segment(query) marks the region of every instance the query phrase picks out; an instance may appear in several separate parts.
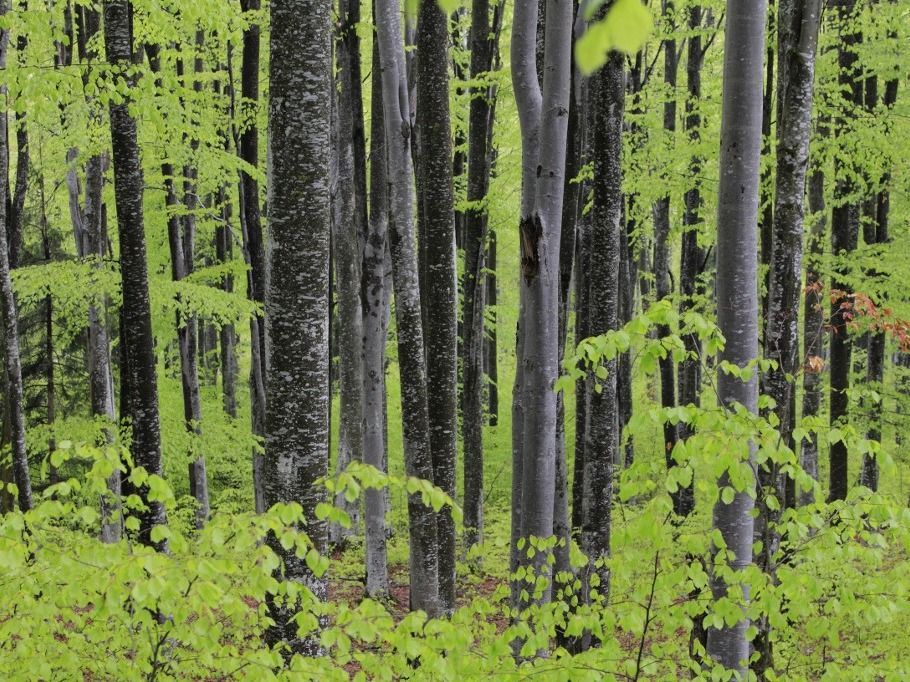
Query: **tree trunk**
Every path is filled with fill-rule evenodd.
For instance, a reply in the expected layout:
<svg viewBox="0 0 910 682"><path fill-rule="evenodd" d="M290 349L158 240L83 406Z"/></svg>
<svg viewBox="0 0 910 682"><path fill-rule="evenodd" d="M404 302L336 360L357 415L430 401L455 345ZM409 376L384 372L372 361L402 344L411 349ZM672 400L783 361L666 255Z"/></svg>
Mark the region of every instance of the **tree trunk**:
<svg viewBox="0 0 910 682"><path fill-rule="evenodd" d="M470 90L468 149L467 200L471 202L464 215L464 241L465 261L462 279L462 309L463 331L462 360L463 376L462 417L464 464L464 518L466 551L483 539L483 458L483 370L485 283L484 270L485 239L487 234L487 209L485 204L490 180L489 129L492 123L492 109L487 86L481 82L491 69L493 45L491 41L490 10L488 0L474 0L471 10L470 53L470 79L476 83Z"/></svg>
<svg viewBox="0 0 910 682"><path fill-rule="evenodd" d="M383 472L387 471L385 395L385 356L389 294L386 281L387 230L389 219L388 180L380 69L374 68L371 75L372 83L370 150L370 214L363 261L364 365L363 370L364 392L364 462ZM366 591L371 597L381 598L389 594L386 540L386 491L368 487L365 491L365 537ZM373 40L373 65L379 65L378 45Z"/></svg>
<svg viewBox="0 0 910 682"><path fill-rule="evenodd" d="M315 507L327 497L318 481L328 473L330 395L328 381L328 298L331 215L329 173L332 67L331 2L327 0L272 0L271 7L269 136L269 209L271 241L266 311L268 350L266 453L263 469L266 508L280 502L300 502L306 521L306 532L317 552L327 551L327 523L316 518ZM292 604L284 608L273 603L269 606L275 623L268 632L270 642L284 641L295 652L313 656L321 650L317 638L299 639ZM272 537L269 543L284 562L284 578L305 585L319 600L327 597L327 578L314 576L303 559Z"/></svg>
<svg viewBox="0 0 910 682"><path fill-rule="evenodd" d="M256 169L259 163L258 142L259 134L256 115L259 105L259 81L260 25L252 21L244 28L241 73L241 120L246 122L240 132L239 154L242 161ZM258 182L250 173L240 170L240 197L241 219L245 259L250 268L248 279L248 294L253 302L264 305L266 274L265 250L261 223ZM264 321L254 316L250 319L251 337L251 359L250 382L252 430L254 437L263 438L265 434L266 410L266 350ZM263 484L263 456L257 447L252 454L255 509L259 512L266 511ZM258 13L261 0L241 0L241 9L247 13Z"/></svg>
<svg viewBox="0 0 910 682"><path fill-rule="evenodd" d="M723 102L719 167L717 258L717 298L718 324L727 342L720 359L742 368L758 358L758 290L756 254L761 141L762 91L762 68L765 44L766 2L750 3L728 2L724 52ZM737 492L729 505L719 498L714 505L714 527L720 531L728 551L733 553L732 568L742 572L751 562L753 520L751 514L754 502L748 490ZM749 656L749 644L746 638L748 619L744 612L739 622L708 630L708 655L726 668L744 676ZM753 413L757 411L758 386L755 377L745 383L725 372L718 372L718 398L727 408L736 403ZM710 579L715 600L727 596L727 584L716 571ZM717 483L722 489L730 484L729 474L725 472ZM749 457L754 453L754 445L749 445Z"/></svg>
<svg viewBox="0 0 910 682"><path fill-rule="evenodd" d="M32 493L27 454L22 375L19 348L17 310L10 277L10 250L7 241L9 213L8 181L9 159L6 101L6 86L1 86L0 92L3 102L3 111L0 117L0 302L4 336L7 403L10 421L13 479L17 487L17 497L20 510L24 512L32 509ZM9 40L9 29L0 31L0 69L5 69ZM0 0L0 17L5 16L9 9L6 0Z"/></svg>
<svg viewBox="0 0 910 682"><path fill-rule="evenodd" d="M601 335L619 327L619 272L623 206L621 157L624 99L623 54L614 51L592 82L592 101L596 104L593 112L594 175L593 186L592 254L597 254L590 263L589 335ZM586 583L591 584L590 575L597 575L600 583L593 590L606 600L609 594L610 574L603 562L610 557L611 511L615 464L619 454L619 431L616 376L618 363L615 358L603 361L606 377L591 380L600 386L589 395L588 420L585 437L582 548L591 563Z"/></svg>
<svg viewBox="0 0 910 682"><path fill-rule="evenodd" d="M363 376L363 311L361 297L362 264L363 256L362 241L365 231L358 208L354 147L354 109L361 104L353 97L354 57L348 49L348 33L356 32L356 26L348 24L352 6L359 5L359 0L339 0L339 15L345 21L336 40L337 82L335 93L337 108L337 183L332 245L339 322L337 338L338 343L340 391L340 419L336 470L340 472L352 461L361 459L363 452L364 381ZM343 494L338 494L334 503L351 517L352 525L348 530L334 524L330 529L330 540L339 544L359 526L360 500L349 503Z"/></svg>
<svg viewBox="0 0 910 682"><path fill-rule="evenodd" d="M521 0L515 9L512 39L512 74L517 100L522 138L522 200L520 225L521 261L520 293L521 297L520 324L523 331L522 350L519 360L522 384L520 390L523 411L522 442L520 537L527 542L532 538L547 540L554 532L554 479L556 472L555 448L557 408L554 384L559 372L558 348L559 255L570 87L572 18L572 4L549 0L546 11L543 87L539 86L534 38L539 16L535 0ZM538 572L546 569L546 552L518 553L520 563ZM549 601L550 589L546 588L542 594L531 596L534 601Z"/></svg>
<svg viewBox="0 0 910 682"><path fill-rule="evenodd" d="M122 285L122 343L127 359L126 369L128 388L127 397L132 434L132 451L134 466L143 467L150 475L162 475L156 361L151 321L143 212L143 176L140 162L136 120L130 115L128 101L110 103L110 118ZM132 9L128 0L106 0L104 4L104 29L107 58L128 91L135 86L134 77L124 71L134 59L131 13ZM146 508L139 513L139 537L141 542L162 551L168 550L166 540L153 543L151 535L154 527L165 523L165 509L160 501L149 499L148 485L143 485L137 490Z"/></svg>
<svg viewBox="0 0 910 682"><path fill-rule="evenodd" d="M412 196L411 128L407 78L399 17L400 9L396 0L378 0L376 4L376 23L382 73L383 112L386 135L391 215L391 242L399 364L402 395L402 413L406 472L410 475L433 482L433 461L430 449L426 373L418 275L418 260L415 245ZM411 494L408 500L410 540L410 606L435 616L439 609L439 582L436 516L431 507L424 505L419 495Z"/></svg>
<svg viewBox="0 0 910 682"><path fill-rule="evenodd" d="M670 297L672 293L670 274L670 194L660 197L653 207L655 225L654 266L656 296L658 300ZM677 106L676 95L678 59L675 39L668 39L663 42L664 58L664 81L670 94L663 107L663 127L671 146L675 143ZM659 359L661 402L663 408L672 408L676 406L676 387L675 364L670 354ZM663 443L664 455L668 469L676 466L671 454L679 437L677 425L665 420L663 426ZM682 488L672 495L674 511L677 515L684 515L682 499L684 493ZM666 21L672 22L670 27L673 31L672 18L674 11L672 0L663 0L663 13ZM672 333L668 325L659 325L656 330L659 338L667 337Z"/></svg>
<svg viewBox="0 0 910 682"><path fill-rule="evenodd" d="M681 242L680 269L680 311L683 315L696 306L700 287L698 281L704 259L704 253L698 242L703 206L700 177L705 160L695 153L688 162L692 185L685 191L683 221L684 229ZM701 73L704 61L704 54L701 37L697 32L701 28L702 10L699 6L691 6L688 15L688 27L691 33L688 39L686 72L687 78L687 96L684 125L691 145L697 147L701 138L701 124L700 103L702 96L702 86ZM701 373L701 344L697 334L687 334L683 339L688 357L680 365L678 371L678 401L681 406L700 405ZM694 509L694 482L688 486L680 489L674 496L674 512L681 516L688 516ZM687 423L680 423L679 438L686 441L693 433Z"/></svg>
<svg viewBox="0 0 910 682"><path fill-rule="evenodd" d="M833 427L841 424L848 416L850 377L852 353L852 341L849 337L843 304L851 302L849 286L843 279L847 269L843 265L836 267L831 289L842 293L832 302L830 321L831 336L830 357L830 423ZM853 107L862 104L862 82L859 76L859 66L855 48L861 37L848 24L853 19L855 0L838 0L835 6L840 23L841 38L838 48L838 82L844 94L843 104L845 111L835 126L835 137L849 124L845 119L851 117ZM838 156L835 160L835 205L832 212L832 255L842 259L856 249L859 229L859 206L850 198L855 188L851 170L844 167L846 162ZM846 445L842 440L831 444L829 455L829 501L846 499L848 487L848 455Z"/></svg>
<svg viewBox="0 0 910 682"><path fill-rule="evenodd" d="M765 319L764 356L778 364L764 376L764 390L774 401L782 444L794 450L793 430L796 422L796 392L793 378L799 371L799 306L802 290L803 207L812 123L812 110L815 57L821 10L820 0L778 0L778 92L780 117L777 122L777 163L767 310ZM756 559L758 565L774 579L776 575L775 556L780 546L780 532L777 528L782 506L795 506L787 494L787 485L776 464L769 462L757 472L762 489L758 496L759 513L755 520L756 533L762 542L762 551ZM770 627L763 617L758 624L759 632L753 645L760 657L751 666L760 680L774 665ZM766 499L771 494L777 499L778 505L768 505Z"/></svg>
<svg viewBox="0 0 910 682"><path fill-rule="evenodd" d="M451 127L449 110L448 23L446 15L435 2L423 2L420 7L417 35L418 61L417 106L421 152L422 195L417 198L422 203L425 230L427 323L426 332L427 382L434 389L428 392L430 439L435 484L454 498L457 451L457 286L456 282ZM439 549L439 589L440 605L444 612L451 613L455 608L455 528L450 508L446 507L437 515L437 534Z"/></svg>

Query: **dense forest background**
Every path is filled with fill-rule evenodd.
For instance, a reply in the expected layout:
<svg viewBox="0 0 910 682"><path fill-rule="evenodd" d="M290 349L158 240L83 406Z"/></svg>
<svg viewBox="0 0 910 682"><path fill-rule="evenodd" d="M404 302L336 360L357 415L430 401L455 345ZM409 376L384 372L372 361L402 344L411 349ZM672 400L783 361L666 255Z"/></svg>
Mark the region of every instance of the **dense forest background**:
<svg viewBox="0 0 910 682"><path fill-rule="evenodd" d="M0 299L3 321L0 456L0 672L7 679L797 679L901 680L910 675L910 295L910 117L907 0L743 0L455 1L340 0L0 0Z"/></svg>

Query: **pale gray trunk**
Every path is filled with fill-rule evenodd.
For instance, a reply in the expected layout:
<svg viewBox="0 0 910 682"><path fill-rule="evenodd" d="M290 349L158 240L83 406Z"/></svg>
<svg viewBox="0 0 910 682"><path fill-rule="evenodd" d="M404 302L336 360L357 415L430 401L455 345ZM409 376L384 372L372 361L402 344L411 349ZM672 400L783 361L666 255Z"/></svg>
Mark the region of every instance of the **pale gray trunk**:
<svg viewBox="0 0 910 682"><path fill-rule="evenodd" d="M534 39L538 18L537 3L533 0L520 0L515 9L512 42L513 85L517 96L522 139L521 270L520 289L523 305L521 324L524 333L522 354L519 359L522 375L521 399L523 403L521 504L520 537L547 539L554 533L554 483L556 463L556 396L554 384L559 372L558 349L559 256L568 116L570 101L571 40L573 20L572 3L548 0L542 90L537 81L537 62ZM546 568L546 556L539 551L529 558L527 551L519 553L520 562L539 571ZM550 599L548 588L541 597L544 602Z"/></svg>
<svg viewBox="0 0 910 682"><path fill-rule="evenodd" d="M331 222L329 171L332 68L331 49L331 0L274 0L271 4L271 41L269 121L269 215L271 240L266 295L266 322L268 339L266 453L263 470L266 507L282 502L300 502L306 521L305 530L316 551L327 551L327 524L316 517L316 506L327 499L324 489L317 481L328 473L330 397L328 379L329 258ZM271 642L285 641L293 651L313 656L321 651L317 637L298 638L292 603L283 608L272 602L269 609L275 622L267 635ZM283 561L285 579L304 584L319 600L327 598L327 578L314 576L303 559L272 537L269 543Z"/></svg>
<svg viewBox="0 0 910 682"><path fill-rule="evenodd" d="M371 127L370 136L370 213L363 262L363 354L364 408L363 461L381 471L386 471L385 356L389 296L386 279L386 240L389 216L386 148L382 109L380 70L374 67L372 75ZM389 594L386 540L386 491L369 488L365 492L365 539L366 591L371 597L381 598ZM378 65L378 50L374 40L373 64Z"/></svg>
<svg viewBox="0 0 910 682"><path fill-rule="evenodd" d="M766 4L764 0L749 5L732 0L728 2L724 51L723 104L721 128L717 225L717 306L719 327L727 342L720 359L743 368L758 357L758 290L756 254L761 138L762 98L762 70L765 42ZM740 572L752 562L753 498L747 490L736 493L729 505L718 499L714 507L714 527L720 531L728 551L733 553L731 567ZM708 630L708 655L726 668L744 676L749 656L749 644L746 638L748 619L745 614L738 623ZM758 386L755 377L745 383L724 372L718 372L718 398L725 407L739 403L754 414L757 410ZM727 595L727 583L715 572L710 579L715 600ZM717 483L722 488L730 484L729 477L725 472Z"/></svg>
<svg viewBox="0 0 910 682"><path fill-rule="evenodd" d="M7 242L8 214L8 187L9 156L6 102L6 86L1 86L0 97L3 101L3 109L0 113L0 303L3 322L7 399L10 422L13 478L18 490L17 496L20 510L24 512L32 508L32 494L26 446L26 433L21 365L19 351L18 326L18 316L11 282L9 248ZM0 70L5 69L9 42L9 30L1 30L0 35ZM9 9L7 0L0 0L0 17L5 16Z"/></svg>
<svg viewBox="0 0 910 682"><path fill-rule="evenodd" d="M391 241L400 378L401 384L405 466L407 474L433 482L434 478L432 456L430 451L425 354L413 210L413 174L411 152L410 102L400 22L400 8L397 0L378 0L376 4L376 24L382 74L382 91L391 215ZM435 616L439 611L437 531L435 515L431 507L424 505L419 495L411 494L408 500L410 543L410 607Z"/></svg>

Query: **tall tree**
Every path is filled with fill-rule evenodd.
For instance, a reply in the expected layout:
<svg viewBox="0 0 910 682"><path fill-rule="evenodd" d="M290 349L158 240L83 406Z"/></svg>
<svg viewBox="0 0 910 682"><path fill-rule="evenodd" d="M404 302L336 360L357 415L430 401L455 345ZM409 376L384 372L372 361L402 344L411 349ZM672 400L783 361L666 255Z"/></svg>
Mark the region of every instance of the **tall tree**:
<svg viewBox="0 0 910 682"><path fill-rule="evenodd" d="M363 365L364 401L363 461L383 472L387 466L387 451L385 397L385 355L389 299L386 274L387 234L389 219L389 191L380 69L373 68L371 78L372 87L370 145L369 221L362 268L364 355ZM384 490L369 488L365 492L365 553L367 594L373 597L387 596L389 591L386 538L386 499ZM373 64L379 64L378 45L373 40Z"/></svg>
<svg viewBox="0 0 910 682"><path fill-rule="evenodd" d="M427 382L434 389L428 392L429 441L433 459L434 483L454 498L455 494L457 447L457 290L455 259L454 208L451 126L449 108L448 19L436 2L422 2L419 11L417 33L418 64L417 105L421 158L419 170L423 177L420 184L426 255L426 295L427 305L426 336ZM439 548L439 594L441 608L447 613L455 610L455 529L450 507L446 507L437 516L437 537Z"/></svg>
<svg viewBox="0 0 910 682"><path fill-rule="evenodd" d="M717 221L717 310L719 327L727 342L720 359L741 368L758 359L758 322L756 232L758 213L762 104L762 70L765 41L766 2L748 3L732 0L727 3L725 39ZM719 530L727 550L731 567L736 571L743 571L752 561L753 499L747 489L736 493L729 503L719 498L714 505L714 527ZM749 655L749 644L746 638L748 619L744 612L740 621L708 630L708 654L725 668L744 676ZM755 377L745 381L721 371L718 377L718 398L724 406L741 405L754 414L757 410L758 386ZM720 570L710 577L715 600L727 596L728 586ZM718 481L721 488L730 485L729 473L725 472ZM750 458L755 446L749 444Z"/></svg>
<svg viewBox="0 0 910 682"><path fill-rule="evenodd" d="M337 140L335 147L338 180L335 195L335 214L332 243L335 274L338 321L337 336L339 360L340 405L337 468L340 472L352 461L362 458L363 444L363 311L361 297L362 242L366 231L357 203L358 187L355 178L355 156L354 109L362 104L354 98L354 56L348 48L346 33L356 31L356 26L349 24L350 6L359 4L359 0L340 0L339 14L343 19L336 42L337 84L335 91L337 118ZM346 511L356 526L359 514L359 502L349 503L341 493L336 498L336 504ZM333 541L339 542L345 533L340 527L332 526Z"/></svg>
<svg viewBox="0 0 910 682"><path fill-rule="evenodd" d="M782 443L795 451L793 431L796 421L796 392L793 378L799 370L799 307L802 290L803 209L812 125L812 111L815 57L821 10L820 0L778 0L778 108L775 188L764 356L777 364L764 376L764 390L774 401ZM776 573L775 557L780 541L777 525L782 505L793 505L787 494L787 484L775 463L759 468L759 479L762 489L758 497L759 514L756 520L756 530L763 543L757 563L773 577ZM759 678L773 666L773 653L768 623L762 618L754 645L760 656L752 666ZM777 505L766 502L768 495L776 497Z"/></svg>
<svg viewBox="0 0 910 682"><path fill-rule="evenodd" d="M847 326L848 316L846 308L849 304L849 285L844 281L848 266L843 262L845 256L856 249L859 229L859 206L852 197L855 191L854 173L850 167L851 161L845 160L840 153L835 159L835 182L831 232L832 254L840 260L832 280L832 289L841 293L832 302L830 322L830 422L832 426L840 424L848 416L852 345ZM848 134L853 108L862 105L863 89L856 48L861 38L853 24L855 0L836 0L835 7L839 33L838 54L838 83L843 94L842 111L834 127L836 137ZM846 444L842 440L831 444L829 455L829 500L846 499L848 486L848 454Z"/></svg>
<svg viewBox="0 0 910 682"><path fill-rule="evenodd" d="M376 0L376 24L382 74L383 109L390 195L391 248L395 294L395 306L402 399L402 416L404 436L405 466L408 475L432 481L434 475L429 433L425 353L412 204L413 180L411 149L411 122L407 74L400 22L400 8L397 0ZM415 494L410 494L408 501L410 544L410 604L412 609L421 609L435 616L439 607L436 513Z"/></svg>
<svg viewBox="0 0 910 682"><path fill-rule="evenodd" d="M559 256L570 89L571 43L573 16L571 3L547 0L543 64L538 64L536 41L538 6L536 0L520 0L516 6L513 21L511 55L513 86L516 94L522 140L522 188L519 230L521 249L519 371L521 384L513 399L521 400L522 420L512 425L521 439L521 467L513 467L513 476L520 476L520 488L513 487L513 525L517 507L519 527L518 538L550 538L554 531L554 494L556 426L557 410L554 383L558 375ZM543 570L546 558L543 553L518 552L519 563ZM542 87L538 80L538 68L544 73ZM542 596L543 601L549 600L549 589ZM520 504L514 499L516 491L520 496Z"/></svg>
<svg viewBox="0 0 910 682"><path fill-rule="evenodd" d="M156 362L151 321L143 210L143 178L138 145L136 120L130 113L128 99L111 100L109 105L114 175L114 185L120 249L120 266L122 285L122 329L121 344L128 362L120 371L126 374L128 389L125 393L127 412L131 429L132 457L135 465L144 468L151 475L162 475ZM139 58L133 47L131 3L127 0L106 0L104 4L104 28L106 52L116 80L125 91L134 91L136 83L130 67ZM146 508L139 513L141 541L163 551L167 549L166 540L152 542L153 527L166 523L163 502L149 498L149 486L141 485L138 492Z"/></svg>
<svg viewBox="0 0 910 682"><path fill-rule="evenodd" d="M18 503L21 511L28 511L32 506L32 493L26 446L26 433L21 365L19 347L17 310L10 275L10 253L7 241L9 214L8 180L9 164L7 99L6 86L0 86L0 97L2 104L0 115L0 299L4 338L7 405L11 426L12 464L14 481L18 489ZM6 67L9 38L9 29L3 27L0 31L0 71ZM0 17L4 17L10 9L6 0L0 0Z"/></svg>
<svg viewBox="0 0 910 682"><path fill-rule="evenodd" d="M485 199L489 188L490 169L488 144L491 121L491 104L484 79L492 65L492 50L489 0L474 0L471 10L470 53L470 78L474 83L470 89L468 148L467 199L470 204L465 212L463 246L465 254L464 271L462 277L462 313L463 333L462 356L463 380L462 403L462 429L464 450L464 508L465 544L468 548L481 541L483 532L484 459L483 454L483 367L485 290L483 277L487 218Z"/></svg>
<svg viewBox="0 0 910 682"><path fill-rule="evenodd" d="M302 504L307 534L317 550L324 552L327 544L326 523L317 519L314 508L327 497L318 480L327 474L329 440L328 327L329 256L331 224L329 173L332 66L331 0L273 0L271 7L269 130L269 209L271 242L266 310L267 335L269 339L266 450L263 473L266 506L293 501ZM313 655L320 649L317 639L299 639L291 606L272 605L271 641L285 641L293 651ZM286 551L274 537L271 546L283 560L285 578L306 585L318 599L327 598L327 579L315 576L293 549Z"/></svg>
<svg viewBox="0 0 910 682"><path fill-rule="evenodd" d="M241 160L254 170L259 164L257 112L259 107L260 31L259 18L260 0L239 0L248 23L244 26L241 73L241 99L240 116L242 123L239 142L239 153ZM258 182L248 169L240 170L240 213L245 260L249 266L248 291L250 299L263 306L265 299L266 265ZM266 416L266 350L264 321L254 316L250 318L251 336L251 354L250 385L252 430L255 437L264 437ZM260 512L265 510L262 470L263 459L258 450L253 452L253 476L255 507Z"/></svg>
<svg viewBox="0 0 910 682"><path fill-rule="evenodd" d="M605 65L592 79L593 125L594 165L593 193L594 197L591 242L592 257L590 265L588 302L589 334L600 335L618 328L620 303L619 281L621 233L623 229L622 158L622 136L624 105L624 55L612 51ZM609 570L605 563L610 554L611 514L614 473L619 454L619 430L616 377L618 364L615 358L604 361L607 376L595 380L600 386L589 393L585 436L582 547L592 563L589 570L599 577L597 591L605 600L609 591Z"/></svg>

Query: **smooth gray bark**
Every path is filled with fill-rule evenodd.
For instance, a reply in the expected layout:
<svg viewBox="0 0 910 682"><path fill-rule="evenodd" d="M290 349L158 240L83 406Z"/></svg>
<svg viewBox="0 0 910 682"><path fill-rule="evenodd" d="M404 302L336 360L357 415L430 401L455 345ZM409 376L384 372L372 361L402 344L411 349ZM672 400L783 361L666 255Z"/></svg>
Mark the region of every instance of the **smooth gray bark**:
<svg viewBox="0 0 910 682"><path fill-rule="evenodd" d="M376 22L382 74L382 93L390 194L390 231L394 286L399 368L401 383L405 466L407 475L433 481L433 463L430 448L426 364L413 211L413 174L411 152L411 126L408 84L400 22L400 8L397 0L378 0L376 4ZM408 500L410 543L410 607L434 616L439 612L438 571L438 551L435 512L421 501L420 496L411 494Z"/></svg>
<svg viewBox="0 0 910 682"><path fill-rule="evenodd" d="M546 7L545 50L542 89L537 80L538 62L534 47L539 8L534 0L520 0L515 8L512 38L512 67L522 138L522 194L520 226L521 260L520 294L522 299L521 322L524 337L520 362L522 381L520 397L523 406L521 492L520 537L547 540L554 532L554 480L556 473L556 395L553 389L559 371L558 350L559 256L570 87L572 17L572 3L549 0ZM546 554L519 552L520 563L541 572L546 566ZM541 600L549 601L549 590L545 590Z"/></svg>
<svg viewBox="0 0 910 682"><path fill-rule="evenodd" d="M766 3L762 0L753 4L730 0L727 5L724 53L723 100L719 167L717 257L717 302L718 324L727 342L720 359L742 368L758 358L758 290L756 253L761 139L762 95L762 70L765 42ZM713 526L720 531L728 551L733 553L732 568L740 572L752 562L753 510L754 501L749 490L736 492L731 504L719 499L714 503ZM746 638L748 618L744 615L735 625L708 629L708 655L724 667L744 676L749 655L749 644ZM757 411L758 386L755 377L746 383L721 371L718 377L718 398L725 407L737 403L753 413ZM727 595L726 584L716 572L710 579L715 600ZM730 483L725 473L717 484L722 488Z"/></svg>
<svg viewBox="0 0 910 682"><path fill-rule="evenodd" d="M371 128L370 133L370 171L369 222L362 269L364 354L363 364L364 402L363 461L383 472L387 468L385 397L385 357L389 295L386 274L387 232L389 216L387 166L380 69L373 68L372 77ZM386 540L386 495L384 490L370 488L365 491L365 539L366 591L371 597L379 598L389 595ZM373 64L379 64L378 49L374 39L373 52Z"/></svg>
<svg viewBox="0 0 910 682"><path fill-rule="evenodd" d="M327 550L327 524L317 519L314 508L328 496L317 481L326 475L328 464L330 400L328 378L329 251L331 224L329 173L332 66L331 0L273 0L271 7L269 134L269 219L271 240L266 305L268 351L266 450L263 472L266 507L282 502L300 502L306 521L306 532L318 552ZM317 638L299 639L293 616L294 605L271 604L271 614L275 622L268 635L270 642L284 641L292 651L312 655L320 650ZM271 537L270 544L284 562L284 578L304 584L319 600L327 597L327 578L314 576L303 559Z"/></svg>
<svg viewBox="0 0 910 682"><path fill-rule="evenodd" d="M3 101L3 109L0 113L0 301L3 324L7 399L10 422L13 478L18 489L17 496L20 510L24 512L32 508L32 494L26 446L26 434L21 363L19 354L18 321L17 309L10 277L10 255L7 240L8 221L10 217L8 210L8 186L9 156L6 102L6 86L1 86L0 97ZM9 30L3 30L0 34L0 69L5 69L9 42ZM5 16L9 9L6 0L0 0L0 17Z"/></svg>

